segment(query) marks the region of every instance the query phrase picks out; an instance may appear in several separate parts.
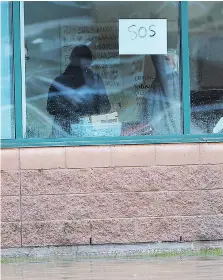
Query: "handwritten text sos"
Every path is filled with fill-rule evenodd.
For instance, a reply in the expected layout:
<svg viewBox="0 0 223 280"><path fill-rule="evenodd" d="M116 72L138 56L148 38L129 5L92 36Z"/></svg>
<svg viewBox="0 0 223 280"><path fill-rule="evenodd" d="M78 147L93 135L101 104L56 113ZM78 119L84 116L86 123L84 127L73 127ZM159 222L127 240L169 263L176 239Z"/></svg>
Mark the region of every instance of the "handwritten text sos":
<svg viewBox="0 0 223 280"><path fill-rule="evenodd" d="M148 27L142 26L138 28L137 27L136 25L132 25L128 27L128 31L129 31L131 35L131 39L134 40L138 38L153 37L156 35L156 31L155 30L156 26L155 25L151 25Z"/></svg>
<svg viewBox="0 0 223 280"><path fill-rule="evenodd" d="M160 54L167 54L167 19L119 19L119 55L142 55L149 54L147 55Z"/></svg>

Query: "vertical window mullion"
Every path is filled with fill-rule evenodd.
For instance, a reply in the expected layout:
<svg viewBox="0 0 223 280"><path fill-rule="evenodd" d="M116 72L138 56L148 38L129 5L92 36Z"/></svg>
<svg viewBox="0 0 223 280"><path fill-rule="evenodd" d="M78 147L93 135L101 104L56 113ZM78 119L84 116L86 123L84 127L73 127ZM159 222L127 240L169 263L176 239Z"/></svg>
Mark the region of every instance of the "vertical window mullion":
<svg viewBox="0 0 223 280"><path fill-rule="evenodd" d="M21 50L21 46L20 25L20 2L16 1L17 2L13 2L13 36L14 60L13 65L14 63L14 79L15 101L15 119L16 129L15 127L16 135L16 139L20 139L23 138L23 134L22 113L22 79Z"/></svg>
<svg viewBox="0 0 223 280"><path fill-rule="evenodd" d="M184 128L184 134L188 135L189 133L190 135L190 120L191 116L190 99L190 78L189 57L189 29L188 8L188 2L186 1L182 1L181 4L181 37L182 67L182 78L183 100L183 106Z"/></svg>

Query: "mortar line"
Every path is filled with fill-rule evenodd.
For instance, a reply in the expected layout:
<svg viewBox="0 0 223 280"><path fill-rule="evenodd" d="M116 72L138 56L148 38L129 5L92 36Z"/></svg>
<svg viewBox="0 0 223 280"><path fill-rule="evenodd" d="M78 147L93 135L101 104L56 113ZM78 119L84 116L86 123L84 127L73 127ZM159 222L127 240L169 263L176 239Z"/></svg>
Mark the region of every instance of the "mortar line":
<svg viewBox="0 0 223 280"><path fill-rule="evenodd" d="M223 190L223 187L218 187L220 188L208 189L200 189L182 190L155 190L141 191L137 191L117 192L86 192L78 193L80 192L75 193L71 192L61 193L44 193L30 194L26 194L22 195L27 197L30 196L67 196L72 195L83 196L87 196L94 195L92 196L103 195L117 195L134 194L138 195L137 194L164 193L168 193L187 192L192 192L209 191L213 192L211 191ZM5 195L8 196L16 196L14 195Z"/></svg>

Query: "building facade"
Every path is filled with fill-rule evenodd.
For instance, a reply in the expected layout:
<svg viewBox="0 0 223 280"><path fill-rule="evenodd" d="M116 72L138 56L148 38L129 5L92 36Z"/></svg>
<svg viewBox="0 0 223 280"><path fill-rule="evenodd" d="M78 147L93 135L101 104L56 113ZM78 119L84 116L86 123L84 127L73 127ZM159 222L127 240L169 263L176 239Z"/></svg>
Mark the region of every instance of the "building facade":
<svg viewBox="0 0 223 280"><path fill-rule="evenodd" d="M1 9L1 70L1 194L2 248L16 247L87 244L98 244L151 242L213 240L223 240L223 64L222 53L223 39L222 2L149 2L91 1L47 2L1 2Z"/></svg>

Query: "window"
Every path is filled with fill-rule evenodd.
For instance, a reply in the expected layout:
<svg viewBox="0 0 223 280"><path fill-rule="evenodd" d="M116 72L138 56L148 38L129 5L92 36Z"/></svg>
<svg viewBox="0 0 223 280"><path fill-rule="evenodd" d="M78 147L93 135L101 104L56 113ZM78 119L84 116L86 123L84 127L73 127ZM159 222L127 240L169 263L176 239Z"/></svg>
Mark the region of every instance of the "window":
<svg viewBox="0 0 223 280"><path fill-rule="evenodd" d="M217 133L223 132L223 2L189 2L189 31L190 53L190 69L191 104L191 133L195 134L212 133L216 134Z"/></svg>
<svg viewBox="0 0 223 280"><path fill-rule="evenodd" d="M152 1L24 1L6 2L1 2L1 58L1 140L3 147L89 145L138 144L184 142L223 142L223 25L222 16L223 6L222 2ZM136 37L138 41L138 49L132 50ZM132 25L125 26L126 22Z"/></svg>
<svg viewBox="0 0 223 280"><path fill-rule="evenodd" d="M12 2L1 2L1 139L10 139L15 137L15 129L14 100L13 75L13 58L12 35Z"/></svg>
<svg viewBox="0 0 223 280"><path fill-rule="evenodd" d="M26 58L26 121L25 134L27 138L89 137L115 136L152 135L182 135L183 125L181 109L182 95L179 70L180 64L179 7L178 2L131 2L130 6L128 2L58 2L24 2L24 26ZM168 55L119 55L119 19L148 19L168 19L167 41Z"/></svg>

